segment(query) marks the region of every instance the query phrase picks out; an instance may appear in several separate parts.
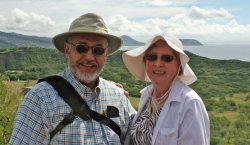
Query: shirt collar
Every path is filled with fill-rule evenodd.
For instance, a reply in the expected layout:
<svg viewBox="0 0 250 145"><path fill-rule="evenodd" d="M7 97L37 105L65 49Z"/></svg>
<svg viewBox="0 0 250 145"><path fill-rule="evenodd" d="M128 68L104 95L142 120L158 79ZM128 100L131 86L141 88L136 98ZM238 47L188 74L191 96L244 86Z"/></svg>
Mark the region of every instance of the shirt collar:
<svg viewBox="0 0 250 145"><path fill-rule="evenodd" d="M92 88L90 88L83 84L79 81L78 82L78 78L77 80L74 75L70 69L71 68L67 68L64 72L60 74L63 77L73 86L80 95L82 95L86 93L90 93L93 92L91 89ZM95 83L97 83L96 86L97 86L94 90L94 91L95 92L99 95L101 91L99 84L100 86L100 80L98 77L98 81Z"/></svg>
<svg viewBox="0 0 250 145"><path fill-rule="evenodd" d="M174 101L180 102L182 101L181 94L183 87L183 83L177 79L174 81L173 82L171 86L171 90L170 91L168 100L169 102ZM153 89L153 85L152 84L142 89L140 92L142 95L142 96L146 95L150 95L151 94Z"/></svg>
<svg viewBox="0 0 250 145"><path fill-rule="evenodd" d="M179 102L184 101L181 99L183 99L181 95L183 88L183 83L177 79L172 83L171 90L169 96L169 100L171 101L175 101Z"/></svg>

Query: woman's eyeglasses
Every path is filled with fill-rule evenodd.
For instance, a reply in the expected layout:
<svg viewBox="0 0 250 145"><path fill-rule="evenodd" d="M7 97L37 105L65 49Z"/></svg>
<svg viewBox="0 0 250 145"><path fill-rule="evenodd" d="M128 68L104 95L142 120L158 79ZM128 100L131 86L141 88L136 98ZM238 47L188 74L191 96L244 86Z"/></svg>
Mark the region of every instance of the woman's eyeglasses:
<svg viewBox="0 0 250 145"><path fill-rule="evenodd" d="M99 56L105 53L105 48L102 47L97 45L98 46L93 46L91 47L86 44L78 43L80 44L74 44L66 40L67 43L73 45L78 53L80 54L84 54L88 52L90 48L94 56Z"/></svg>
<svg viewBox="0 0 250 145"><path fill-rule="evenodd" d="M156 61L158 58L159 57L155 54L149 54L151 53L145 55L145 60L152 62ZM167 54L163 54L165 55L160 56L160 58L162 61L167 62L167 63L172 61L174 58L174 56Z"/></svg>

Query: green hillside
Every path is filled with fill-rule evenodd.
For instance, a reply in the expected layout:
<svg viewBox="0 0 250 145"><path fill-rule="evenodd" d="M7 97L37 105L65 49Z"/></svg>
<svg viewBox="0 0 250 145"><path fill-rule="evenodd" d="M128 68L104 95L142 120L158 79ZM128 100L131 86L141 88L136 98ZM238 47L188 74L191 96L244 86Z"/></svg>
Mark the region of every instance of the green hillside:
<svg viewBox="0 0 250 145"><path fill-rule="evenodd" d="M0 49L0 72L8 76L11 80L15 80L20 79L22 80L37 79L44 76L59 73L57 72L64 69L66 65L66 61L64 58L63 54L59 53L58 50L54 49L36 48L13 48L11 49Z"/></svg>
<svg viewBox="0 0 250 145"><path fill-rule="evenodd" d="M198 56L188 52L186 53L191 57L190 65L198 77L198 81L191 86L202 98L209 112L211 124L211 145L250 145L250 70L250 62L245 62L237 60L218 60L210 59ZM35 84L29 80L36 80L43 77L61 72L67 65L67 63L63 55L55 49L35 48L16 48L14 49L0 49L0 111L0 144L6 144L7 141L11 132L11 128L16 110L22 99L21 87ZM102 74L104 78L123 84L124 88L130 93L132 105L137 108L138 104L139 90L148 84L134 79L124 66L121 57L122 52L120 51L109 57L107 61L106 66ZM12 81L4 81L6 80L14 80Z"/></svg>

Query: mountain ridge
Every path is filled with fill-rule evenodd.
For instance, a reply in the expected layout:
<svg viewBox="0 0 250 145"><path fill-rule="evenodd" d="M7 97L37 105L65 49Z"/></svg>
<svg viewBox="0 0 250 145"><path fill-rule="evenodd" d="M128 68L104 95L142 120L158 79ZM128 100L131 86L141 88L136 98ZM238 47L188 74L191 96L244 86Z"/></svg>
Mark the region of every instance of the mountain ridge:
<svg viewBox="0 0 250 145"><path fill-rule="evenodd" d="M54 47L51 41L51 38L47 37L43 37L35 36L25 35L12 32L8 33L0 31L0 48L8 48L25 47L37 47L52 48Z"/></svg>
<svg viewBox="0 0 250 145"><path fill-rule="evenodd" d="M25 35L17 33L11 32L6 32L0 31L0 48L8 48L27 47L32 47L51 48L55 48L52 42L52 38L48 37L43 37L31 35ZM141 46L145 44L144 42L140 42L127 35L123 35L121 36L120 36L123 41L123 46ZM198 40L192 39L179 39L182 41L183 45L203 45Z"/></svg>

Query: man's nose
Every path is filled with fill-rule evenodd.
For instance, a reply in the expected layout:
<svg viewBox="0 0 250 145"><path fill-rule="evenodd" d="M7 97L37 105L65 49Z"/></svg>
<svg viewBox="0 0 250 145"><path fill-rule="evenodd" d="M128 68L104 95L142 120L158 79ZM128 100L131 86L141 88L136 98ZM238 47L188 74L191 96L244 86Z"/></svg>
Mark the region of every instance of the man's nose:
<svg viewBox="0 0 250 145"><path fill-rule="evenodd" d="M94 60L95 59L95 55L93 53L91 47L84 55L85 59L90 60Z"/></svg>

